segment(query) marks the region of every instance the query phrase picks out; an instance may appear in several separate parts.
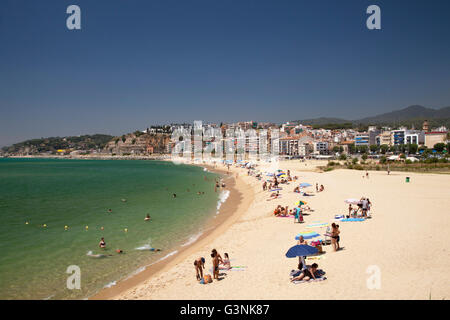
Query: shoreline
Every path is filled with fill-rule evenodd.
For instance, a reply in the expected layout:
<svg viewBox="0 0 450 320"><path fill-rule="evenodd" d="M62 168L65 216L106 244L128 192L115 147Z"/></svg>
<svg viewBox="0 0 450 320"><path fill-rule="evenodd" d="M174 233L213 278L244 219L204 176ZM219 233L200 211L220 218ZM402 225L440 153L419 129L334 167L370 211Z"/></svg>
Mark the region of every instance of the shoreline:
<svg viewBox="0 0 450 320"><path fill-rule="evenodd" d="M176 265L182 262L188 257L198 251L216 237L224 232L231 226L245 213L252 202L254 197L252 187L245 182L231 171L228 173L225 169L221 169L205 164L190 164L193 165L203 167L211 172L220 174L226 185L225 190L231 191L228 197L219 209L219 213L206 224L203 233L191 244L175 248L170 252L178 251L173 255L146 266L144 270L138 273L133 274L121 280L117 280L115 285L110 287L104 287L98 292L88 298L88 300L99 300L116 299L123 294L147 281L152 279L166 272Z"/></svg>

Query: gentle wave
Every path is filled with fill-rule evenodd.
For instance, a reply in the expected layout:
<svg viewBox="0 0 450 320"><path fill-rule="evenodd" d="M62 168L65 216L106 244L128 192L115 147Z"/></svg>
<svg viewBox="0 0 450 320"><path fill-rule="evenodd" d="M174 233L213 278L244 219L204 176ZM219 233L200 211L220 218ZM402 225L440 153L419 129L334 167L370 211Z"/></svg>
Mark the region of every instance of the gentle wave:
<svg viewBox="0 0 450 320"><path fill-rule="evenodd" d="M230 192L229 190L225 190L220 193L218 202L217 207L217 215L219 212L219 210L222 205L228 198L230 194Z"/></svg>
<svg viewBox="0 0 450 320"><path fill-rule="evenodd" d="M182 247L187 246L197 241L199 238L203 233L204 232L200 232L200 233L194 235L189 238L187 242L181 245Z"/></svg>
<svg viewBox="0 0 450 320"><path fill-rule="evenodd" d="M177 252L178 254L178 250L174 250L176 251L173 251L162 258L156 261L155 263L162 261L170 257L171 256L176 254Z"/></svg>
<svg viewBox="0 0 450 320"><path fill-rule="evenodd" d="M104 286L104 288L109 288L116 285L118 283L115 281L113 281Z"/></svg>

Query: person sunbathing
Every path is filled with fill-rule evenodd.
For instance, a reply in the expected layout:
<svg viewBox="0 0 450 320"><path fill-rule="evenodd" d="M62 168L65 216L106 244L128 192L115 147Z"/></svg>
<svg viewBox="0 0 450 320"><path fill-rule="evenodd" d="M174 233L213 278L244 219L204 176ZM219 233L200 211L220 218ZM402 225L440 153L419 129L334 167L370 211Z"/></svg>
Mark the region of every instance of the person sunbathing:
<svg viewBox="0 0 450 320"><path fill-rule="evenodd" d="M219 269L224 270L229 270L231 269L231 265L228 253L224 253L224 258L222 262L220 264L224 267L220 267Z"/></svg>
<svg viewBox="0 0 450 320"><path fill-rule="evenodd" d="M300 193L300 188L297 186L298 187L294 188L293 192L298 193Z"/></svg>
<svg viewBox="0 0 450 320"><path fill-rule="evenodd" d="M270 197L275 199L279 197L279 191L275 192L273 192L270 196Z"/></svg>
<svg viewBox="0 0 450 320"><path fill-rule="evenodd" d="M311 279L316 279L316 277L315 273L316 273L318 268L318 264L317 263L313 263L311 267L306 268L300 275L291 279L292 283L294 281L299 281L303 280L308 281Z"/></svg>

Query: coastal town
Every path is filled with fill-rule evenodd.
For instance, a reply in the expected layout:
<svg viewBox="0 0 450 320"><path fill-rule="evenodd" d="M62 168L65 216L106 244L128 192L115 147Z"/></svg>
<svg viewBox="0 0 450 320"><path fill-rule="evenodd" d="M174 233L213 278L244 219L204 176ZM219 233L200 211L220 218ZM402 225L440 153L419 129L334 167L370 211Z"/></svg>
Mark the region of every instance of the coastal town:
<svg viewBox="0 0 450 320"><path fill-rule="evenodd" d="M225 134L228 130L242 130L246 132L250 130L267 130L268 134L267 144L269 149L274 147L270 144L277 143L279 156L286 159L333 159L346 160L346 156L353 155L375 158L385 155L393 156L392 160L402 159L414 162L422 158L433 157L445 157L450 147L449 130L444 126L432 128L426 119L420 128L394 127L369 125L364 128L347 128L343 125L335 125L336 128L321 127L310 125L305 125L296 121L291 121L280 124L251 121L231 123L208 123L203 125L203 133L212 128L220 131L223 135L222 142L226 143L227 138ZM0 154L5 157L26 156L98 157L162 157L170 155L176 142L172 137L173 131L178 127L186 127L193 131L192 126L185 124L172 124L163 126L153 126L117 137L104 135L102 141L79 144L70 142L71 138L60 138L50 147L46 146L52 138L40 139L37 145L31 140L24 143L3 148ZM277 139L270 139L270 133L277 130ZM250 139L246 136L245 151L249 149ZM209 142L202 142L205 147ZM260 143L257 135L256 143Z"/></svg>

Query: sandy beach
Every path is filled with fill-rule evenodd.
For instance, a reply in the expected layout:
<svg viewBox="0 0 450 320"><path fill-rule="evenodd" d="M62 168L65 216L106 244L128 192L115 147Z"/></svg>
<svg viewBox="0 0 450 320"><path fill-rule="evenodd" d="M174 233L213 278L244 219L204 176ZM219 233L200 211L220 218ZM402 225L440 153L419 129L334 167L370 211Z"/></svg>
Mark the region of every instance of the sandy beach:
<svg viewBox="0 0 450 320"><path fill-rule="evenodd" d="M269 193L262 190L262 182L248 175L245 169L231 167L232 172L236 177L236 188L240 196L231 198L225 203L235 209L217 229L210 232L183 253L178 255L158 270L143 274L132 283L99 293L95 298L110 299L319 299L448 299L450 295L450 253L446 246L450 239L450 197L450 175L391 172L369 171L369 178L362 178L365 172L354 170L336 170L324 173L316 172L315 167L319 162L282 161L279 167L299 177L298 182L325 185L325 191L316 193L314 187L308 188L315 196L303 197L292 191L298 183L291 182L287 185L282 185L281 198L268 201ZM373 218L362 222L340 222L342 251L334 252L331 246L324 246L326 253L315 260L307 260L308 265L315 261L326 273L327 281L293 284L289 280L289 272L296 268L298 259L287 259L284 254L290 247L296 244L295 237L299 232L312 230L323 234L325 229L305 227L311 222L333 222L335 214L346 214L348 206L343 201L348 198L360 198L362 195L371 199ZM206 285L199 284L195 278L194 259L201 256L206 258L206 273L210 273L211 265L210 251L214 248L230 255L232 266L247 266L239 270L228 270L223 279ZM279 204L293 208L295 202L301 199L305 201L315 211L305 216L305 224L293 223L293 219L273 217L272 211ZM367 272L371 265L380 269L381 288L377 289L368 289L367 282L371 274ZM257 169L264 171L266 166L260 165ZM412 180L408 183L404 182L407 175Z"/></svg>

